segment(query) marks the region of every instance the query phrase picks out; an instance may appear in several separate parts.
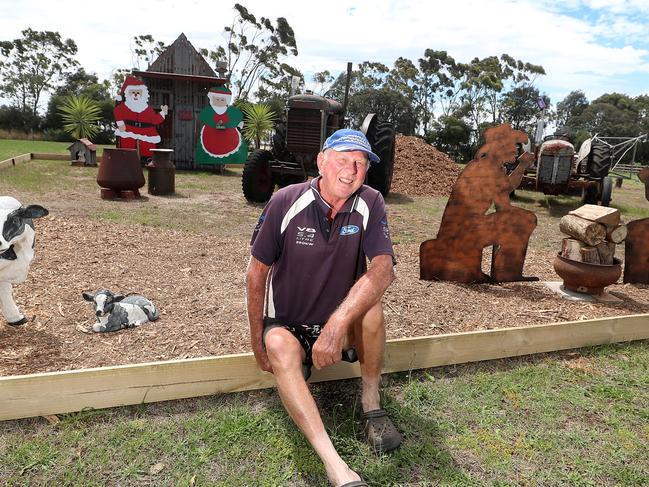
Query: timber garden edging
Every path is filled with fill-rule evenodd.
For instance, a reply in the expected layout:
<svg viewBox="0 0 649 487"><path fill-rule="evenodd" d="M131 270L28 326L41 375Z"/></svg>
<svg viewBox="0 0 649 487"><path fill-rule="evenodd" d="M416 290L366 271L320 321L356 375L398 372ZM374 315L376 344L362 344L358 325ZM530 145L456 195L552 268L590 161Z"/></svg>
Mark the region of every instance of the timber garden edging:
<svg viewBox="0 0 649 487"><path fill-rule="evenodd" d="M274 386L273 376L258 369L252 352L230 355L168 361L6 377L0 377L0 420L6 420L79 411L90 408L105 408L265 388ZM388 373L563 350L603 344L649 339L649 313L578 321L390 340L386 344L384 373ZM343 362L320 371L314 370L311 381L316 382L351 378L360 376L359 363L351 364Z"/></svg>
<svg viewBox="0 0 649 487"><path fill-rule="evenodd" d="M20 163L28 162L32 160L70 160L70 155L66 154L56 153L26 153L0 162L0 169L4 167L14 166Z"/></svg>

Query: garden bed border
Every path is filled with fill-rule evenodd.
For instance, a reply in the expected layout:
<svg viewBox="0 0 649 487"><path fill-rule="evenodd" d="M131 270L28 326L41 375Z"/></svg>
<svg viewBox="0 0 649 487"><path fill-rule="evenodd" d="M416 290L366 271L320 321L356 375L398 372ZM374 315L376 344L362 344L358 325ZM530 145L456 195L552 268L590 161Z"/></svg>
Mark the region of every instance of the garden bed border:
<svg viewBox="0 0 649 487"><path fill-rule="evenodd" d="M0 162L0 169L4 167L14 166L20 163L28 162L32 160L70 160L70 154L54 153L26 153Z"/></svg>
<svg viewBox="0 0 649 487"><path fill-rule="evenodd" d="M7 420L72 412L90 409L114 407L274 387L273 376L258 369L252 352L221 356L167 361L5 377L0 377L0 420ZM386 346L384 373L388 373L563 350L603 344L649 339L649 313L558 323L389 340ZM359 365L342 362L321 371L314 370L311 382L317 382L351 378L360 376Z"/></svg>

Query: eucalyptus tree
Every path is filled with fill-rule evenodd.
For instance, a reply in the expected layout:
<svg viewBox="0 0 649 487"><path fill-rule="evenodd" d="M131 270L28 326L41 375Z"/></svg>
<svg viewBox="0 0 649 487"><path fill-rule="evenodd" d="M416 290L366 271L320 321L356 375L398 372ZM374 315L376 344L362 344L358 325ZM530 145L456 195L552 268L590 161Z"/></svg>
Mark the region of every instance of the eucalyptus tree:
<svg viewBox="0 0 649 487"><path fill-rule="evenodd" d="M224 28L225 44L217 46L214 50L201 49L200 52L213 63L224 63L229 74L229 79L233 93L239 100L246 101L253 95L253 91L262 80L267 80L274 74L272 70L282 65L289 56L297 56L298 52L294 31L285 17L278 17L274 23L269 19L262 16L258 19L243 6L237 3L234 7L236 14L231 24Z"/></svg>
<svg viewBox="0 0 649 487"><path fill-rule="evenodd" d="M561 127L564 126L570 126L573 118L578 117L582 114L585 109L589 106L589 102L584 92L580 90L573 90L563 100L557 103L557 125Z"/></svg>
<svg viewBox="0 0 649 487"><path fill-rule="evenodd" d="M71 39L62 39L58 32L50 31L38 31L28 28L21 32L22 37L9 41L0 41L0 92L11 100L12 104L20 110L36 116L44 93L52 90L63 75L78 66L78 62L73 58L77 53L77 44Z"/></svg>

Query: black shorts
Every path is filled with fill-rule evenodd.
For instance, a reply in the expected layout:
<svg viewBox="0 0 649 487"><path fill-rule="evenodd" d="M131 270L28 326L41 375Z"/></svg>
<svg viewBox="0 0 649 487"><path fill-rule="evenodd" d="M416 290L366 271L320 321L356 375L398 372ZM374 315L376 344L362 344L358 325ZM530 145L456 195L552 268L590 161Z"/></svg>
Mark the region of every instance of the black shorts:
<svg viewBox="0 0 649 487"><path fill-rule="evenodd" d="M264 324L263 339L265 348L265 337L267 332L274 328L280 327L288 330L298 341L305 352L305 358L303 363L308 369L308 375L304 370L305 379L310 376L310 369L313 364L312 359L312 349L321 332L324 325L317 324L313 325L292 325L284 324L279 320L272 318L264 318ZM356 362L358 359L356 351L353 347L342 352L342 360L349 362Z"/></svg>

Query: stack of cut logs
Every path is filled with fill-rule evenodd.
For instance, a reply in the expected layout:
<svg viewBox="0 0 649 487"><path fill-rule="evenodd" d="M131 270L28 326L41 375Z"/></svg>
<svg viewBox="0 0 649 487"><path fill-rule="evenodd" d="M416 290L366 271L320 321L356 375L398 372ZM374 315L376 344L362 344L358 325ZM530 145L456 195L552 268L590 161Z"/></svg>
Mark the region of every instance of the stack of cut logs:
<svg viewBox="0 0 649 487"><path fill-rule="evenodd" d="M613 265L616 245L624 241L627 235L627 226L621 223L619 210L612 208L594 205L585 205L564 216L560 221L560 231L572 238L563 238L561 256L567 259L586 263L606 265Z"/></svg>

